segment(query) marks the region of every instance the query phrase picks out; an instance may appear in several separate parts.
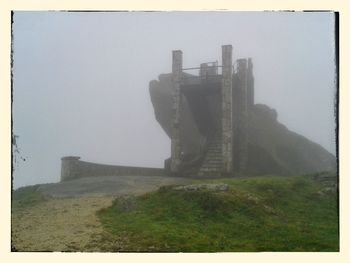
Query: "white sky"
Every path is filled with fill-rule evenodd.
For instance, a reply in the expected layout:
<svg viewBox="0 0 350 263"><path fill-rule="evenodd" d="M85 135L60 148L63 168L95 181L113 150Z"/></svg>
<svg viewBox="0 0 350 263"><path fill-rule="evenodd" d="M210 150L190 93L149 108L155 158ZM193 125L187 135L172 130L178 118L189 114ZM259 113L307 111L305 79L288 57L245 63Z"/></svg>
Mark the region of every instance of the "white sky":
<svg viewBox="0 0 350 263"><path fill-rule="evenodd" d="M320 144L330 152L335 154L335 128L334 107L335 85L334 48L334 13L248 12L124 12L102 13L38 12L15 12L13 28L14 67L13 72L13 132L19 136L18 145L26 161L15 166L14 188L24 185L60 181L60 157L68 155L79 155L83 160L111 164L156 167L163 167L163 161L170 156L170 141L155 119L148 89L149 81L157 78L159 74L171 72L171 51L177 49L183 50L184 67L198 66L201 62L221 60L221 45L233 44L233 58L252 57L254 65L256 103L264 103L278 111L278 119L291 130L299 133Z"/></svg>

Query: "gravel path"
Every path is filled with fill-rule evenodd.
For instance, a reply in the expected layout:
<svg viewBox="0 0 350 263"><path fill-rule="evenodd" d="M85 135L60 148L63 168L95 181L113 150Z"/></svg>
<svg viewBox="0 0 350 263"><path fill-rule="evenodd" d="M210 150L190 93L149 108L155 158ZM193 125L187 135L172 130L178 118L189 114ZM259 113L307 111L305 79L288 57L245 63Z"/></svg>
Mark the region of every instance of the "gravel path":
<svg viewBox="0 0 350 263"><path fill-rule="evenodd" d="M98 241L103 230L101 224L96 215L96 211L106 207L110 206L114 198L119 195L123 195L127 194L138 195L155 190L162 185L179 184L185 184L192 181L184 178L163 177L157 176L119 176L117 177L103 177L85 178L54 184L47 184L39 186L38 190L52 197L47 201L38 204L34 206L12 211L12 245L19 251L99 251Z"/></svg>
<svg viewBox="0 0 350 263"><path fill-rule="evenodd" d="M95 213L99 209L110 206L114 197L108 196L95 196L89 197L85 197L53 199L30 208L28 208L12 213L12 243L17 251L98 251L98 248L86 247L103 232L102 227Z"/></svg>

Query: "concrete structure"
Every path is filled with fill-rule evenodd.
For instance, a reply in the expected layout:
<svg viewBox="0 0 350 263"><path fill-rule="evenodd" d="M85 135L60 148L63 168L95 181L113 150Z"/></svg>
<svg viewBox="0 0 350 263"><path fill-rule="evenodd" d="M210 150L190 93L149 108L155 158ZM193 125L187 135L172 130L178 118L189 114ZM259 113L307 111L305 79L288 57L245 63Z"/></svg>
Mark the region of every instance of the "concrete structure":
<svg viewBox="0 0 350 263"><path fill-rule="evenodd" d="M222 99L221 97L222 103L222 153L222 167L221 171L224 173L232 173L233 159L232 151L233 145L233 132L232 115L233 117L232 98L233 95L232 90L232 73L233 69L232 60L232 45L222 46L222 85L221 89ZM220 133L220 130L216 131Z"/></svg>
<svg viewBox="0 0 350 263"><path fill-rule="evenodd" d="M83 177L137 175L159 175L163 176L172 175L187 177L209 177L247 175L294 175L327 171L334 171L336 167L336 158L320 146L300 135L290 131L283 125L277 121L277 111L265 105L254 103L254 87L253 64L251 58L239 59L233 62L231 45L223 45L222 50L222 66L215 62L201 63L199 67L191 68L183 68L183 55L181 50L172 51L172 72L168 74L161 74L158 81L153 79L150 83L150 94L156 118L159 123L171 140L171 151L170 158L165 161L165 169L108 165L85 162L76 156L62 157L61 177L62 181ZM189 74L188 70L198 70L198 75Z"/></svg>
<svg viewBox="0 0 350 263"><path fill-rule="evenodd" d="M152 176L165 176L164 169L160 168L133 167L129 166L124 166L110 165L100 164L82 161L81 162L80 157L74 156L69 156L61 158L61 181L65 181L85 177L111 176L139 175Z"/></svg>
<svg viewBox="0 0 350 263"><path fill-rule="evenodd" d="M185 173L190 165L186 165L185 157L190 154L183 148L185 137L181 131L183 125L182 118L183 108L188 108L193 116L193 120L202 139L199 155L201 164L197 172L198 176L229 175L243 173L246 167L247 159L247 143L246 128L249 108L254 105L254 82L251 59L241 59L237 61L238 69L234 72L232 57L232 45L223 45L222 50L222 63L220 67L217 62L207 63L202 63L199 68L190 68L190 70L199 69L199 75L195 76L183 73L188 69L182 69L182 52L178 50L173 51L172 84L172 110L171 147L170 170L172 174ZM218 68L223 69L220 75Z"/></svg>
<svg viewBox="0 0 350 263"><path fill-rule="evenodd" d="M166 163L166 169L160 169L104 165L84 162L79 160L79 157L72 156L62 158L61 180L92 176L107 175L153 174L157 175L164 174L166 170L168 175L193 176L229 176L244 173L247 161L247 141L246 130L248 114L248 108L254 106L254 86L251 59L241 59L237 61L237 72L234 71L231 45L223 45L222 50L222 66L216 62L203 63L197 68L190 68L199 70L198 76L186 73L189 69L183 69L183 55L181 50L172 51L171 96L171 101L164 100L164 103L171 103L169 130L167 132L171 140L171 157ZM187 137L192 133L192 138ZM185 128L190 126L190 130Z"/></svg>
<svg viewBox="0 0 350 263"><path fill-rule="evenodd" d="M180 131L181 113L182 95L180 91L180 84L182 72L182 51L178 50L173 51L172 73L173 81L173 93L172 97L173 99L172 106L173 104L172 110L173 112L171 138L171 172L175 173L179 172L179 167L181 162L180 157L181 159L181 150Z"/></svg>
<svg viewBox="0 0 350 263"><path fill-rule="evenodd" d="M247 95L248 93L248 64L246 59L239 59L237 62L238 67L236 76L235 77L235 95L233 99L235 105L236 105L234 117L235 117L235 128L236 132L235 137L235 148L236 156L235 161L236 167L235 171L239 173L244 172L246 168L247 156L247 132L248 110L248 99ZM252 103L250 106L254 106L254 98L251 98ZM255 87L250 87L253 89ZM253 92L250 93L253 94Z"/></svg>

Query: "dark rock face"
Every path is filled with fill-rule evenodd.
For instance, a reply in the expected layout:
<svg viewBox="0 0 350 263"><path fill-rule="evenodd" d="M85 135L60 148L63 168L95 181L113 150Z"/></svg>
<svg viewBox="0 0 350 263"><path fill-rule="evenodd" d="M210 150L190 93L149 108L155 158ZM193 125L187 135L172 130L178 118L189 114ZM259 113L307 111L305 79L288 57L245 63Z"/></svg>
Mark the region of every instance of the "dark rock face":
<svg viewBox="0 0 350 263"><path fill-rule="evenodd" d="M255 104L250 118L248 122L248 173L257 175L270 173L290 175L310 173L326 171L334 171L336 168L336 160L334 156L327 151L321 146L296 133L289 130L283 125L277 121L277 114L276 110L272 109L265 105Z"/></svg>
<svg viewBox="0 0 350 263"><path fill-rule="evenodd" d="M326 171L336 171L336 158L322 147L319 145L296 133L289 130L282 124L277 121L277 112L266 105L256 104L251 107L247 124L247 166L244 175L265 175L269 174L282 175L296 175ZM183 147L184 156L192 160L201 160L202 150L206 143L207 137L202 133L203 128L198 126L198 114L192 111L192 103L184 96L182 108L182 119L180 131ZM171 134L172 106L172 89L171 74L161 74L158 81L152 80L149 87L151 99L154 109L156 119L170 138Z"/></svg>
<svg viewBox="0 0 350 263"><path fill-rule="evenodd" d="M159 81L151 80L149 89L152 103L154 108L156 118L159 123L170 139L171 133L172 107L172 89L171 74L163 74L159 76ZM183 150L186 155L191 155L195 156L199 154L203 146L206 139L200 132L197 126L192 112L189 107L187 100L183 98L182 113L182 123L180 128L180 132L183 143Z"/></svg>

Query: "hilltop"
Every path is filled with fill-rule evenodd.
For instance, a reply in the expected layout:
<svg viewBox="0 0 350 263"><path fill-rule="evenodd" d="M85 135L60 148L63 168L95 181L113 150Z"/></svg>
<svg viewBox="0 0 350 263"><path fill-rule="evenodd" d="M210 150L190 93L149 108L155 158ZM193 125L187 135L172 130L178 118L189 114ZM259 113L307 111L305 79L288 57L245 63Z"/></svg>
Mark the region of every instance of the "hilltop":
<svg viewBox="0 0 350 263"><path fill-rule="evenodd" d="M38 185L15 190L13 197L12 222L13 248L20 251L149 251L180 252L253 251L339 251L338 211L336 177L323 174L289 177L267 176L219 179L215 180L197 180L182 182L176 186L170 185L157 186L146 193L113 195L100 193L95 189L90 195L86 192L82 195L54 197L43 193L43 186Z"/></svg>

